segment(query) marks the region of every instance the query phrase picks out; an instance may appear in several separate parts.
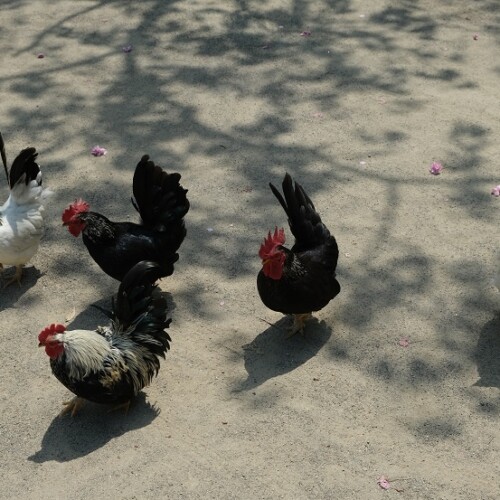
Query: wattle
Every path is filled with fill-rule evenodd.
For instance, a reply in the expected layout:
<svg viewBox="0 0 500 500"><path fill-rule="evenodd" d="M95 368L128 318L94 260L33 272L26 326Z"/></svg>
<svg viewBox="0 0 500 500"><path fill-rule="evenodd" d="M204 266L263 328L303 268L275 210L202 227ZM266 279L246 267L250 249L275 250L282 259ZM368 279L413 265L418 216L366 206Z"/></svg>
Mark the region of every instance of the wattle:
<svg viewBox="0 0 500 500"><path fill-rule="evenodd" d="M263 265L263 272L265 276L275 280L281 279L283 272L283 262L280 260L271 260Z"/></svg>

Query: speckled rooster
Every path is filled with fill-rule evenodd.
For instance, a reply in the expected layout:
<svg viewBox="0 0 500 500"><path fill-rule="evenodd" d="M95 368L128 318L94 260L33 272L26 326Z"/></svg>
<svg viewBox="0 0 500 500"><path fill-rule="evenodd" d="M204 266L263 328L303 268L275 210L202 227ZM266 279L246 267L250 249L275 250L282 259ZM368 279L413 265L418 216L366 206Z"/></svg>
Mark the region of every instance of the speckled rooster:
<svg viewBox="0 0 500 500"><path fill-rule="evenodd" d="M142 261L134 266L126 275L119 287L117 296L113 303L110 326L98 327L95 331L79 330L67 331L63 324L53 324L41 331L38 337L40 346L44 346L54 375L66 387L77 396L67 403L61 415L70 412L74 415L86 400L98 403L110 404L128 409L130 402L152 379L158 373L160 366L160 357L164 357L169 347L170 337L165 330L169 326L171 319L166 320L167 304L164 298L154 293L156 287L155 282L161 274L161 266L152 262Z"/></svg>

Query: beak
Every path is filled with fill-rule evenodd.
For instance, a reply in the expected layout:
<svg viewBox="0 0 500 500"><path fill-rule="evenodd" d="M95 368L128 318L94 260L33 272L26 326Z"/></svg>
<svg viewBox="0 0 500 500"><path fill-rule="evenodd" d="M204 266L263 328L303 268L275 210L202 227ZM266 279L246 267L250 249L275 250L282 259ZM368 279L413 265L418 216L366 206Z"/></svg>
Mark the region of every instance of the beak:
<svg viewBox="0 0 500 500"><path fill-rule="evenodd" d="M39 342L38 347L42 347L45 345L43 343Z"/></svg>

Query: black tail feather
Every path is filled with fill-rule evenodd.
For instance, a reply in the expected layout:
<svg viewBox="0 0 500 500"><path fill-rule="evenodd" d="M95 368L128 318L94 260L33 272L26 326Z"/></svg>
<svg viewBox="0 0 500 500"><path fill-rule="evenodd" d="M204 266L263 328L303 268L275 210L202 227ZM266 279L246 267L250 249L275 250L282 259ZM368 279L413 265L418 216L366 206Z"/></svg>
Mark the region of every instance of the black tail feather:
<svg viewBox="0 0 500 500"><path fill-rule="evenodd" d="M158 356L164 356L165 351L169 350L169 342L171 338L165 330L169 326L171 319L166 320L167 310L167 301L162 296L152 296L156 287L155 282L162 276L162 270L158 264L150 261L141 261L128 272L120 285L116 299L113 303L113 317L114 323L122 335L129 335L137 343L142 345Z"/></svg>
<svg viewBox="0 0 500 500"><path fill-rule="evenodd" d="M290 175L287 172L282 184L284 198L274 185L269 184L272 191L280 203L287 215L290 229L296 240L294 250L304 250L321 244L327 241L330 237L330 233L326 226L322 223L320 215L317 212L313 203L300 184L296 182L294 188L294 183Z"/></svg>
<svg viewBox="0 0 500 500"><path fill-rule="evenodd" d="M35 161L38 154L33 146L28 148L23 149L15 159L12 164L9 175L9 184L11 191L17 183L21 180L24 174L24 182L27 186L32 180L36 180L41 168Z"/></svg>
<svg viewBox="0 0 500 500"><path fill-rule="evenodd" d="M9 175L7 163L7 159L6 155L5 146L2 134L0 132L0 154L5 171L6 175L7 182L9 182Z"/></svg>
<svg viewBox="0 0 500 500"><path fill-rule="evenodd" d="M134 206L141 216L144 226L161 231L178 232L182 235L181 243L185 233L183 218L189 210L189 202L186 196L187 191L180 184L181 175L177 173L169 174L150 160L148 155L144 155L135 170L133 181L133 194L135 199L132 200Z"/></svg>

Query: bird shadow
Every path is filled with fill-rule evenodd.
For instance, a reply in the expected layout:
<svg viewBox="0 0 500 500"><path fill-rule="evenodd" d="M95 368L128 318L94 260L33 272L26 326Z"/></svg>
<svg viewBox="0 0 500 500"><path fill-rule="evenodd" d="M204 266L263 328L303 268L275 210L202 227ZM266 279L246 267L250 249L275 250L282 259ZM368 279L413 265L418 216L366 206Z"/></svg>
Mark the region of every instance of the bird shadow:
<svg viewBox="0 0 500 500"><path fill-rule="evenodd" d="M479 379L474 385L481 387L495 387L500 388L500 315L497 313L496 317L487 322L482 329L479 336L478 342L474 356L477 364Z"/></svg>
<svg viewBox="0 0 500 500"><path fill-rule="evenodd" d="M261 333L250 343L243 346L244 354L244 365L248 375L246 380L242 382L235 390L235 392L250 390L257 387L272 378L283 375L301 366L318 353L330 338L332 333L331 328L323 321L313 318L307 322L303 335L298 334L286 339L286 329L290 324L290 317L284 317Z"/></svg>
<svg viewBox="0 0 500 500"><path fill-rule="evenodd" d="M100 448L113 439L134 430L142 428L148 425L159 415L160 411L156 406L146 401L144 393L140 393L132 402L127 414L120 410L110 412L109 407L88 402L83 409L74 417L68 415L55 417L44 434L41 444L41 449L27 459L36 463L43 463L48 461L67 462L87 455Z"/></svg>
<svg viewBox="0 0 500 500"><path fill-rule="evenodd" d="M23 273L21 283L20 285L14 282L7 287L3 288L5 283L12 277L16 269L13 267L2 272L0 283L0 311L14 306L17 302L28 290L36 285L38 280L45 274L33 266L31 266L23 269Z"/></svg>

